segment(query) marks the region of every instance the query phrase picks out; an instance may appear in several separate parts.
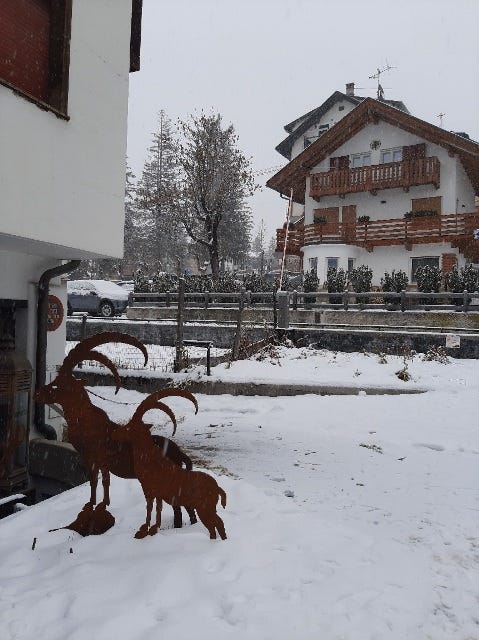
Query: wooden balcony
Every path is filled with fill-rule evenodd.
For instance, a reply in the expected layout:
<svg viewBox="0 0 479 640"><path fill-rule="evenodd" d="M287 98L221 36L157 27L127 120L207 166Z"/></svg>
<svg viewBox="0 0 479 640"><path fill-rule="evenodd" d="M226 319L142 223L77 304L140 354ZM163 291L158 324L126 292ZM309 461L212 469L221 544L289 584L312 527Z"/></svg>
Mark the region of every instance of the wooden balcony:
<svg viewBox="0 0 479 640"><path fill-rule="evenodd" d="M424 158L355 168L339 169L321 173L311 174L310 196L319 202L321 196L334 195L342 195L358 192L368 192L375 193L379 190L393 188L402 188L406 190L413 186L432 184L438 189L440 185L440 164L437 157L433 156Z"/></svg>
<svg viewBox="0 0 479 640"><path fill-rule="evenodd" d="M303 229L302 227L298 229L290 229L288 233L287 250L287 255L301 255L301 249L304 244L304 238ZM284 244L286 231L284 228L276 229L276 251L280 252L284 252Z"/></svg>
<svg viewBox="0 0 479 640"><path fill-rule="evenodd" d="M448 214L428 217L408 218L396 218L381 220L372 220L367 223L316 223L305 226L303 245L309 245L325 243L345 243L364 247L371 251L375 246L384 246L403 245L408 249L414 244L426 244L444 242L449 242L454 246L460 247L462 252L465 246L479 255L479 241L473 240L473 230L479 228L479 212Z"/></svg>

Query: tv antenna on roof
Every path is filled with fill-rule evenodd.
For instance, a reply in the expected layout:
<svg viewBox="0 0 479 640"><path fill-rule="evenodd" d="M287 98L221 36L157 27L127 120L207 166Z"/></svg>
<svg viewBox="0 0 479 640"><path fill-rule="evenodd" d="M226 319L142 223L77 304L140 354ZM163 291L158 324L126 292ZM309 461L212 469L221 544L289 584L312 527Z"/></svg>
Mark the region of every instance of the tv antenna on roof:
<svg viewBox="0 0 479 640"><path fill-rule="evenodd" d="M384 91L380 83L380 76L387 71L397 68L390 65L386 60L386 66L382 69L377 68L377 72L369 77L369 79L377 79L377 100L384 100Z"/></svg>

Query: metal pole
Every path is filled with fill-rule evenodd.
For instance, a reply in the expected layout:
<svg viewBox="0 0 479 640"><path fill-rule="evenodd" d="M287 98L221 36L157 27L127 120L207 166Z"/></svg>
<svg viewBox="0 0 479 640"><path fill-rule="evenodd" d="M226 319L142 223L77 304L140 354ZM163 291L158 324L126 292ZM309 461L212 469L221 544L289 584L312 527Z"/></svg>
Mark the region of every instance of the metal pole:
<svg viewBox="0 0 479 640"><path fill-rule="evenodd" d="M288 238L290 217L291 216L292 206L293 189L291 186L290 192L290 196L288 206L286 222L286 226L284 244L282 260L281 264L279 286L278 291L281 291L284 268L286 253L287 242Z"/></svg>
<svg viewBox="0 0 479 640"><path fill-rule="evenodd" d="M176 373L184 367L183 348L183 333L184 311L185 278L180 278L178 282L178 296L177 319L177 328L176 351L175 365L174 367Z"/></svg>

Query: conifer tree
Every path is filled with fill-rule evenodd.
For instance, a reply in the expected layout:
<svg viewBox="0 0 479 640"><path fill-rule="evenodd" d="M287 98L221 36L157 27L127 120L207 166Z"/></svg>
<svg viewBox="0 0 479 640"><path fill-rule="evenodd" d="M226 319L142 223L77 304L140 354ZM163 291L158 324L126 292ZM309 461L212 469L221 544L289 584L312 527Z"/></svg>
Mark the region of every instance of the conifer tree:
<svg viewBox="0 0 479 640"><path fill-rule="evenodd" d="M139 213L142 241L145 253L150 263L150 272L161 270L176 270L176 263L186 251L186 238L180 221L172 208L172 204L170 195L178 175L178 167L175 154L176 148L171 123L165 112L161 110L159 115L158 128L153 134L152 141L139 183L136 192L137 196L136 205Z"/></svg>

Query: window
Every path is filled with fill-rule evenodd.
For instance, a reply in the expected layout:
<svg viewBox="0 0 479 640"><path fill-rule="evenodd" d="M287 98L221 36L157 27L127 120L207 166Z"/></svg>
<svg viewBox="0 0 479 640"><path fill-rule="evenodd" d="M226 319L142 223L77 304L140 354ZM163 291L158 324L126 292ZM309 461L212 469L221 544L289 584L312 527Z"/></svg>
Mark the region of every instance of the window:
<svg viewBox="0 0 479 640"><path fill-rule="evenodd" d="M389 149L381 151L381 159L380 161L382 164L394 162L398 162L402 161L403 154L402 153L402 148L395 149Z"/></svg>
<svg viewBox="0 0 479 640"><path fill-rule="evenodd" d="M326 259L327 263L327 271L329 271L329 269L337 269L338 267L339 258L335 257L329 257Z"/></svg>
<svg viewBox="0 0 479 640"><path fill-rule="evenodd" d="M419 267L428 266L432 266L439 267L439 257L421 257L417 258L411 258L411 282L416 282L416 272Z"/></svg>
<svg viewBox="0 0 479 640"><path fill-rule="evenodd" d="M304 137L304 149L305 149L309 146L325 133L329 128L328 124L324 125L321 125L317 127L318 131L317 135L309 135Z"/></svg>
<svg viewBox="0 0 479 640"><path fill-rule="evenodd" d="M370 153L363 153L361 154L356 154L352 155L352 167L355 168L369 166L371 165L371 158Z"/></svg>
<svg viewBox="0 0 479 640"><path fill-rule="evenodd" d="M309 268L310 272L312 270L317 274L318 257L313 257L313 258L309 258Z"/></svg>
<svg viewBox="0 0 479 640"><path fill-rule="evenodd" d="M348 258L348 265L347 269L348 273L352 273L351 272L355 267L355 258Z"/></svg>
<svg viewBox="0 0 479 640"><path fill-rule="evenodd" d="M349 156L341 156L339 157L330 157L330 170L337 169L342 169L349 168Z"/></svg>
<svg viewBox="0 0 479 640"><path fill-rule="evenodd" d="M71 0L1 0L0 5L0 83L16 90L31 100L64 116L67 115L69 54L71 11Z"/></svg>

